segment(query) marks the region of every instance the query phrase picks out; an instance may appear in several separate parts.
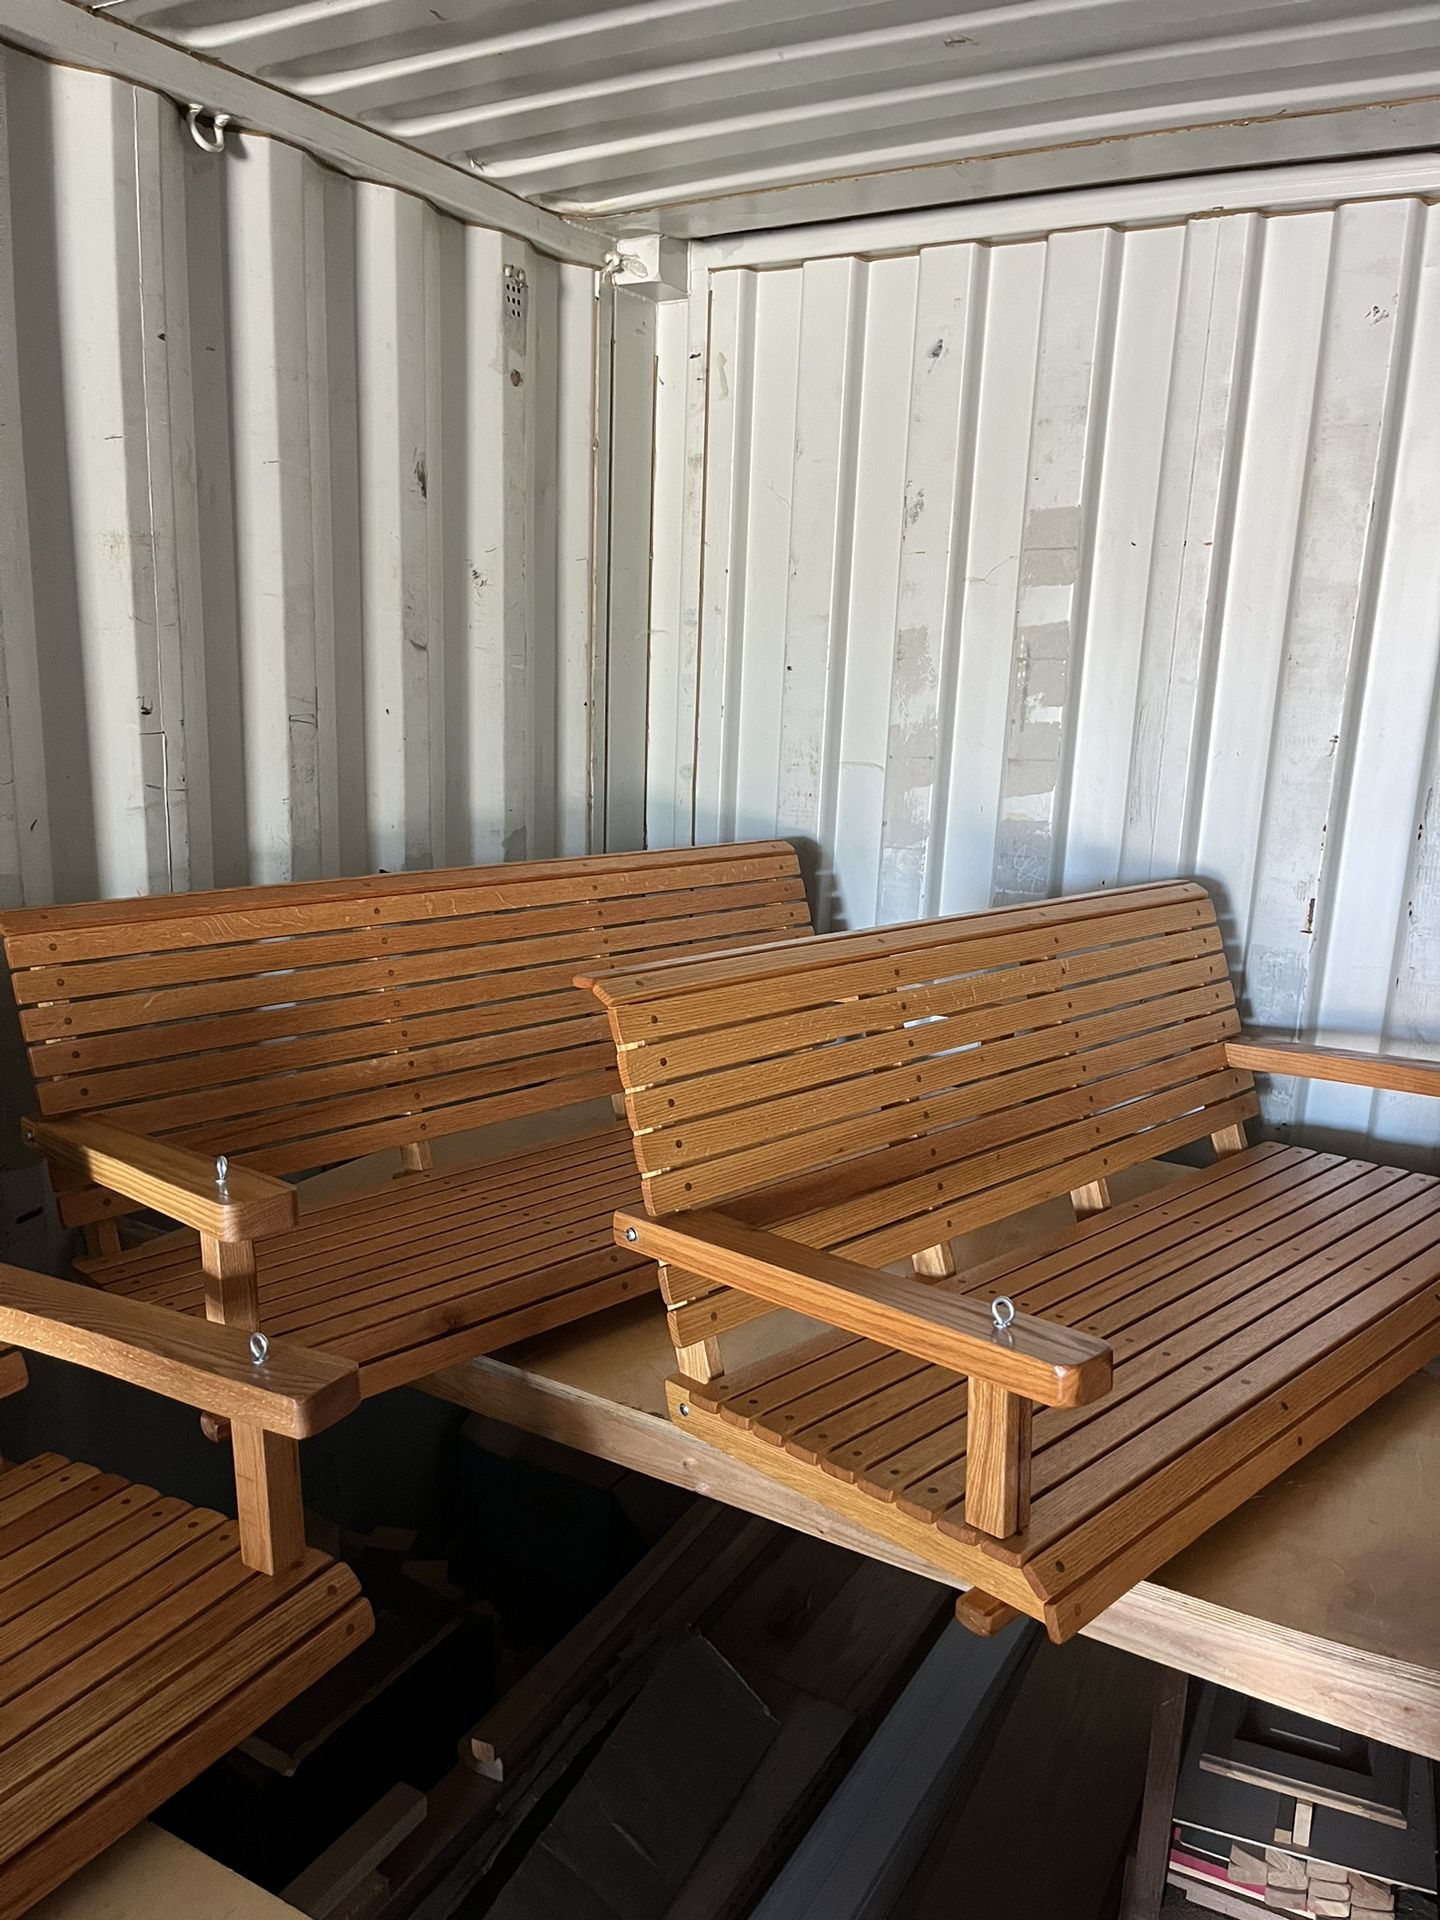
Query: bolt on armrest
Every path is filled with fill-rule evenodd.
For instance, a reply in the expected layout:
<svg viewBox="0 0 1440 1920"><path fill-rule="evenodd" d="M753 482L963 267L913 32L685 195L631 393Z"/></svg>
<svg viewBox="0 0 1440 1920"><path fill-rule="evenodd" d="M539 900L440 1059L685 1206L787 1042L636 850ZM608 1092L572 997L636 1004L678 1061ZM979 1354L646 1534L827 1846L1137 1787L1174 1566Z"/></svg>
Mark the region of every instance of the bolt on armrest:
<svg viewBox="0 0 1440 1920"><path fill-rule="evenodd" d="M275 1177L142 1135L98 1115L62 1120L27 1119L22 1122L22 1139L52 1160L80 1171L88 1179L218 1241L254 1240L293 1227L298 1216L295 1189Z"/></svg>
<svg viewBox="0 0 1440 1920"><path fill-rule="evenodd" d="M1045 1405L1074 1407L1100 1398L1110 1387L1113 1357L1107 1343L1091 1335L1020 1313L998 1330L989 1305L857 1263L744 1224L716 1211L699 1210L654 1218L626 1211L615 1215L617 1239L660 1261L810 1316Z"/></svg>
<svg viewBox="0 0 1440 1920"><path fill-rule="evenodd" d="M127 1299L94 1288L0 1263L0 1342L59 1358L163 1394L178 1401L293 1440L308 1437L343 1417L359 1404L359 1374L354 1363L145 1302Z"/></svg>

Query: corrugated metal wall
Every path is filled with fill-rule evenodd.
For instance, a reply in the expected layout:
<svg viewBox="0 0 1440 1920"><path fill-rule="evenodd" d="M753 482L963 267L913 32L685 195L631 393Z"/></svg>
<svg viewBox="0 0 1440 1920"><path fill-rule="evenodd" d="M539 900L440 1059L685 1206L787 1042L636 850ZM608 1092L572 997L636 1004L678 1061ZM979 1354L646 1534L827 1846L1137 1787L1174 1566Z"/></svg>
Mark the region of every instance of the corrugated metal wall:
<svg viewBox="0 0 1440 1920"><path fill-rule="evenodd" d="M1288 215L1239 214L1126 232L1102 225L1011 245L953 244L889 258L828 257L793 266L719 269L699 277L689 313L662 314L648 819L654 841L781 832L814 841L837 918L859 925L1176 873L1202 875L1218 891L1255 1022L1434 1052L1440 965L1437 691L1440 674L1440 208L1399 198ZM1440 1163L1434 1103L1275 1083L1270 1119L1403 1145L1422 1162Z"/></svg>
<svg viewBox="0 0 1440 1920"><path fill-rule="evenodd" d="M0 642L7 724L0 727L0 899L42 901L585 849L589 839L595 279L380 185L354 183L278 141L233 135L223 159L199 152L174 106L155 94L0 48Z"/></svg>

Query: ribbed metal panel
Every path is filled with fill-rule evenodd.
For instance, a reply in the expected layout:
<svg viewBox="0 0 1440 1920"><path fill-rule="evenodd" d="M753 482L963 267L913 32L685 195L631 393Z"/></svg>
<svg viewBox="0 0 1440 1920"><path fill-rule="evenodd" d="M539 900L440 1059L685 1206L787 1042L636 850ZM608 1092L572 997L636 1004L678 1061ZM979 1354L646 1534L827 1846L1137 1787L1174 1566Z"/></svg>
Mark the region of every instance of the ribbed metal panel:
<svg viewBox="0 0 1440 1920"><path fill-rule="evenodd" d="M1370 6L1342 0L1004 0L570 0L321 0L89 0L96 9L457 163L545 205L682 232L720 232L1060 184L1432 144L1440 77L1440 7L1432 0ZM1189 136L1168 152L1125 153L1167 129ZM833 182L828 198L796 191Z"/></svg>
<svg viewBox="0 0 1440 1920"><path fill-rule="evenodd" d="M276 140L232 136L223 158L200 152L174 105L150 92L0 48L0 637L6 716L0 727L0 898L35 902L585 849L589 838L595 279L382 186L353 182Z"/></svg>
<svg viewBox="0 0 1440 1920"><path fill-rule="evenodd" d="M788 833L817 845L826 910L854 925L1167 875L1200 874L1220 899L1250 1018L1259 1024L1417 1051L1440 1051L1440 816L1440 538L1440 208L1402 198L1271 217L1252 212L1125 232L1102 224L1011 245L939 245L891 258L831 257L765 270L724 267L701 279L689 314L662 315L659 475L672 477L657 509L649 818L652 840ZM1440 1163L1435 1103L1275 1083L1269 1117L1316 1134L1367 1135Z"/></svg>

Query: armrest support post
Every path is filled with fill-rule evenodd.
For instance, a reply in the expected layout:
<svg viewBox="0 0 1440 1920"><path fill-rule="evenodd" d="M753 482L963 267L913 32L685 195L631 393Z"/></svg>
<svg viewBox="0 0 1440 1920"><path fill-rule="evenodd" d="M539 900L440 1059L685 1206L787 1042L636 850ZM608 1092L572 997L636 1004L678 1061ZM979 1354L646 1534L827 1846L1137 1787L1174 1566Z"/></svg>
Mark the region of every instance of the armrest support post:
<svg viewBox="0 0 1440 1920"><path fill-rule="evenodd" d="M980 1532L1002 1539L1022 1530L1028 1521L1030 1497L1032 1402L979 1376L972 1376L967 1389L965 1520Z"/></svg>
<svg viewBox="0 0 1440 1920"><path fill-rule="evenodd" d="M201 1234L202 1263L206 1276L206 1315L208 1320L249 1331L257 1330L260 1324L253 1244L248 1240L221 1240Z"/></svg>

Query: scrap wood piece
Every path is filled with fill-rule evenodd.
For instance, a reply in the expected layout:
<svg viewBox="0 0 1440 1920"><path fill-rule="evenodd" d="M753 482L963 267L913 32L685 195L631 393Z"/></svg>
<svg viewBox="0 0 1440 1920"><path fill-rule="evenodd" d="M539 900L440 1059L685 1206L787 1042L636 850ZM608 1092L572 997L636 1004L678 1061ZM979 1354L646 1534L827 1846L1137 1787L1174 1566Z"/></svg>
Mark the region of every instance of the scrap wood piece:
<svg viewBox="0 0 1440 1920"><path fill-rule="evenodd" d="M0 1347L0 1399L24 1390L28 1382L28 1372L24 1354L16 1348Z"/></svg>
<svg viewBox="0 0 1440 1920"><path fill-rule="evenodd" d="M592 1698L625 1650L636 1655L664 1622L697 1623L714 1599L783 1532L774 1525L701 1500L573 1630L535 1664L460 1742L461 1757L483 1776L500 1782L512 1776L519 1760L583 1702Z"/></svg>
<svg viewBox="0 0 1440 1920"><path fill-rule="evenodd" d="M396 1784L285 1888L283 1898L313 1920L335 1920L352 1905L352 1895L378 1877L374 1869L425 1819L427 1796L405 1783Z"/></svg>
<svg viewBox="0 0 1440 1920"><path fill-rule="evenodd" d="M777 1736L777 1720L731 1665L697 1634L657 1650L642 1685L588 1761L551 1821L488 1910L492 1920L660 1920ZM702 1729L697 1737L684 1737L686 1728ZM657 1774L664 1778L664 1791L655 1791ZM675 1745L684 1739L683 1762Z"/></svg>
<svg viewBox="0 0 1440 1920"><path fill-rule="evenodd" d="M972 1587L957 1594L955 1605L955 1618L969 1631L983 1638L993 1637L1020 1617L1017 1609L976 1587Z"/></svg>
<svg viewBox="0 0 1440 1920"><path fill-rule="evenodd" d="M684 1886L665 1913L664 1920L729 1920L747 1910L753 1897L763 1888L797 1829L826 1788L848 1732L857 1724L854 1714L828 1700L802 1694L787 1710L776 1738L729 1813L687 1875Z"/></svg>
<svg viewBox="0 0 1440 1920"><path fill-rule="evenodd" d="M1027 1621L990 1640L977 1639L954 1622L947 1626L754 1911L753 1920L787 1920L796 1913L823 1914L827 1920L847 1920L884 1907L897 1896L924 1849L937 1819L965 1774L997 1708L1039 1637Z"/></svg>
<svg viewBox="0 0 1440 1920"><path fill-rule="evenodd" d="M451 1616L422 1618L385 1609L378 1611L374 1636L315 1685L275 1715L240 1745L247 1756L284 1777L291 1777L307 1757L460 1629L460 1621Z"/></svg>

